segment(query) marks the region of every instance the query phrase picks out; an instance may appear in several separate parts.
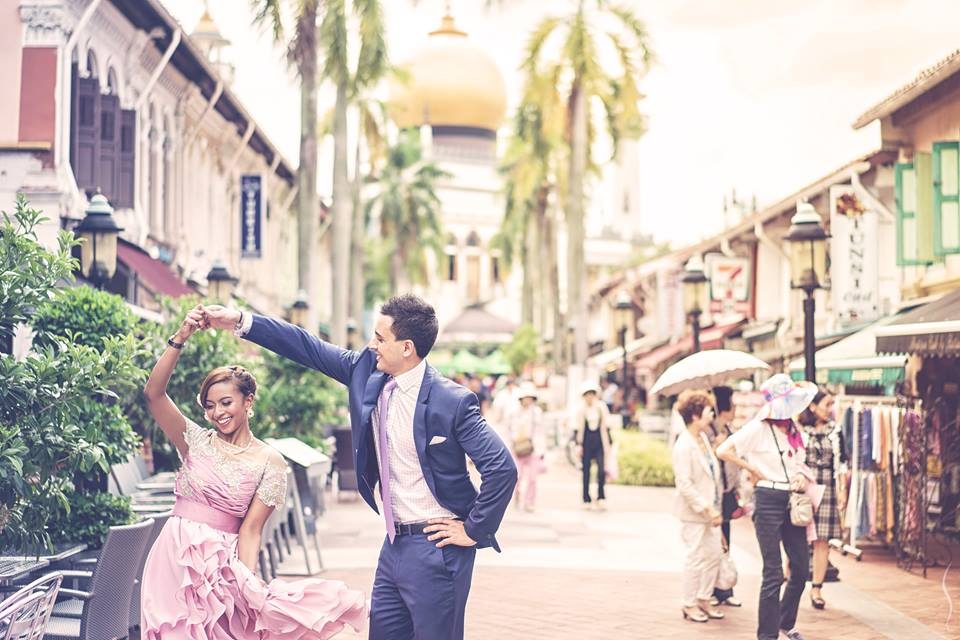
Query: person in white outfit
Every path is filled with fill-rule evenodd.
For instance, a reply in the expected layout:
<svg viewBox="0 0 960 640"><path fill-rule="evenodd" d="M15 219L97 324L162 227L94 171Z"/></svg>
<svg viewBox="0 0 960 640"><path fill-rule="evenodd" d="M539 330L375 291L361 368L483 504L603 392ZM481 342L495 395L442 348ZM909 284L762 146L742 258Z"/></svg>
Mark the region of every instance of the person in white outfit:
<svg viewBox="0 0 960 640"><path fill-rule="evenodd" d="M520 505L528 512L534 511L538 476L544 470L546 446L543 422L543 412L537 404L537 391L532 383L523 383L518 392L520 406L509 414L508 428L511 447L518 470L518 480L515 491L515 504Z"/></svg>
<svg viewBox="0 0 960 640"><path fill-rule="evenodd" d="M675 513L681 522L681 534L687 553L683 574L683 618L693 622L704 623L711 619L721 619L725 615L710 603L720 568L722 550L720 526L723 522L721 508L722 487L720 466L705 432L710 429L714 416L713 397L703 390L689 390L682 392L676 404L676 409L687 427L678 435L672 454L676 488Z"/></svg>

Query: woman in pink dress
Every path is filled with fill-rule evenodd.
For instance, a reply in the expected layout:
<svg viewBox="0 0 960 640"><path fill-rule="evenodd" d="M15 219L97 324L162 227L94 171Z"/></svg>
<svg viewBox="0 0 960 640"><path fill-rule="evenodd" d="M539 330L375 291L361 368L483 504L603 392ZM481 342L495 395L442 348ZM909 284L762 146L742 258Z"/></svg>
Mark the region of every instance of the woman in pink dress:
<svg viewBox="0 0 960 640"><path fill-rule="evenodd" d="M240 366L213 369L203 382L198 399L212 428L203 428L184 417L165 392L183 345L194 332L205 325L201 306L189 313L155 366L144 390L151 414L178 451L183 464L176 477L176 506L149 554L143 574L141 636L145 640L318 640L332 637L349 624L359 631L367 615L364 593L349 589L341 582L316 579L265 582L255 574L263 526L275 507L282 504L286 496L286 463L278 452L253 436L248 425L256 390L256 380Z"/></svg>

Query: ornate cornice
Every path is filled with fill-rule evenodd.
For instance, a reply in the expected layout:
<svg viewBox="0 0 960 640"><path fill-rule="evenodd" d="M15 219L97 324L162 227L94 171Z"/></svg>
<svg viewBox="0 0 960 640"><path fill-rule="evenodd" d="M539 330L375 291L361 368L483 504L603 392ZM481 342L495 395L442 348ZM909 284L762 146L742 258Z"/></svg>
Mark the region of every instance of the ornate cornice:
<svg viewBox="0 0 960 640"><path fill-rule="evenodd" d="M23 2L19 8L20 18L24 28L24 45L48 45L55 46L63 42L72 30L73 26L72 21L68 17L63 4L59 2Z"/></svg>

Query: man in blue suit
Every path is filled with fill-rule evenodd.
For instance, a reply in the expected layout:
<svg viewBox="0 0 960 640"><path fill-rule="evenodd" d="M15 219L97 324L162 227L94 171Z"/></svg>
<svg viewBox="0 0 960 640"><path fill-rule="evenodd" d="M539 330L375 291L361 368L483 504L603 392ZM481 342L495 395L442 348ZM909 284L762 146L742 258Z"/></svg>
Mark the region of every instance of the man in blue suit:
<svg viewBox="0 0 960 640"><path fill-rule="evenodd" d="M436 339L439 325L433 308L415 295L394 296L382 308L371 340L362 351L346 350L325 342L288 323L217 306L205 307L211 327L234 330L236 334L301 364L319 370L348 387L354 452L359 490L365 501L379 514L381 504L387 533L381 550L373 588L369 639L374 640L462 640L465 610L477 548L490 547L500 551L495 535L513 493L517 477L516 465L504 444L482 418L476 394L445 378L424 361ZM472 459L482 478L479 493L470 480L465 457Z"/></svg>

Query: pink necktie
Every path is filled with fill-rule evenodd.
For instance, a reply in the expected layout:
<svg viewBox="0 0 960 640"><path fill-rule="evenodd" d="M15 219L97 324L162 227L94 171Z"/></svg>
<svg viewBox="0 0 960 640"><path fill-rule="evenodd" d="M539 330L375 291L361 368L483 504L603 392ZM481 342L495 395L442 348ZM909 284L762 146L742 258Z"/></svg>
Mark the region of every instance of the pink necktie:
<svg viewBox="0 0 960 640"><path fill-rule="evenodd" d="M394 391L398 385L394 379L390 379L383 388L378 401L378 438L380 455L379 460L379 470L381 494L383 506L385 525L388 538L392 544L396 534L390 489L389 458L387 435L389 406Z"/></svg>

